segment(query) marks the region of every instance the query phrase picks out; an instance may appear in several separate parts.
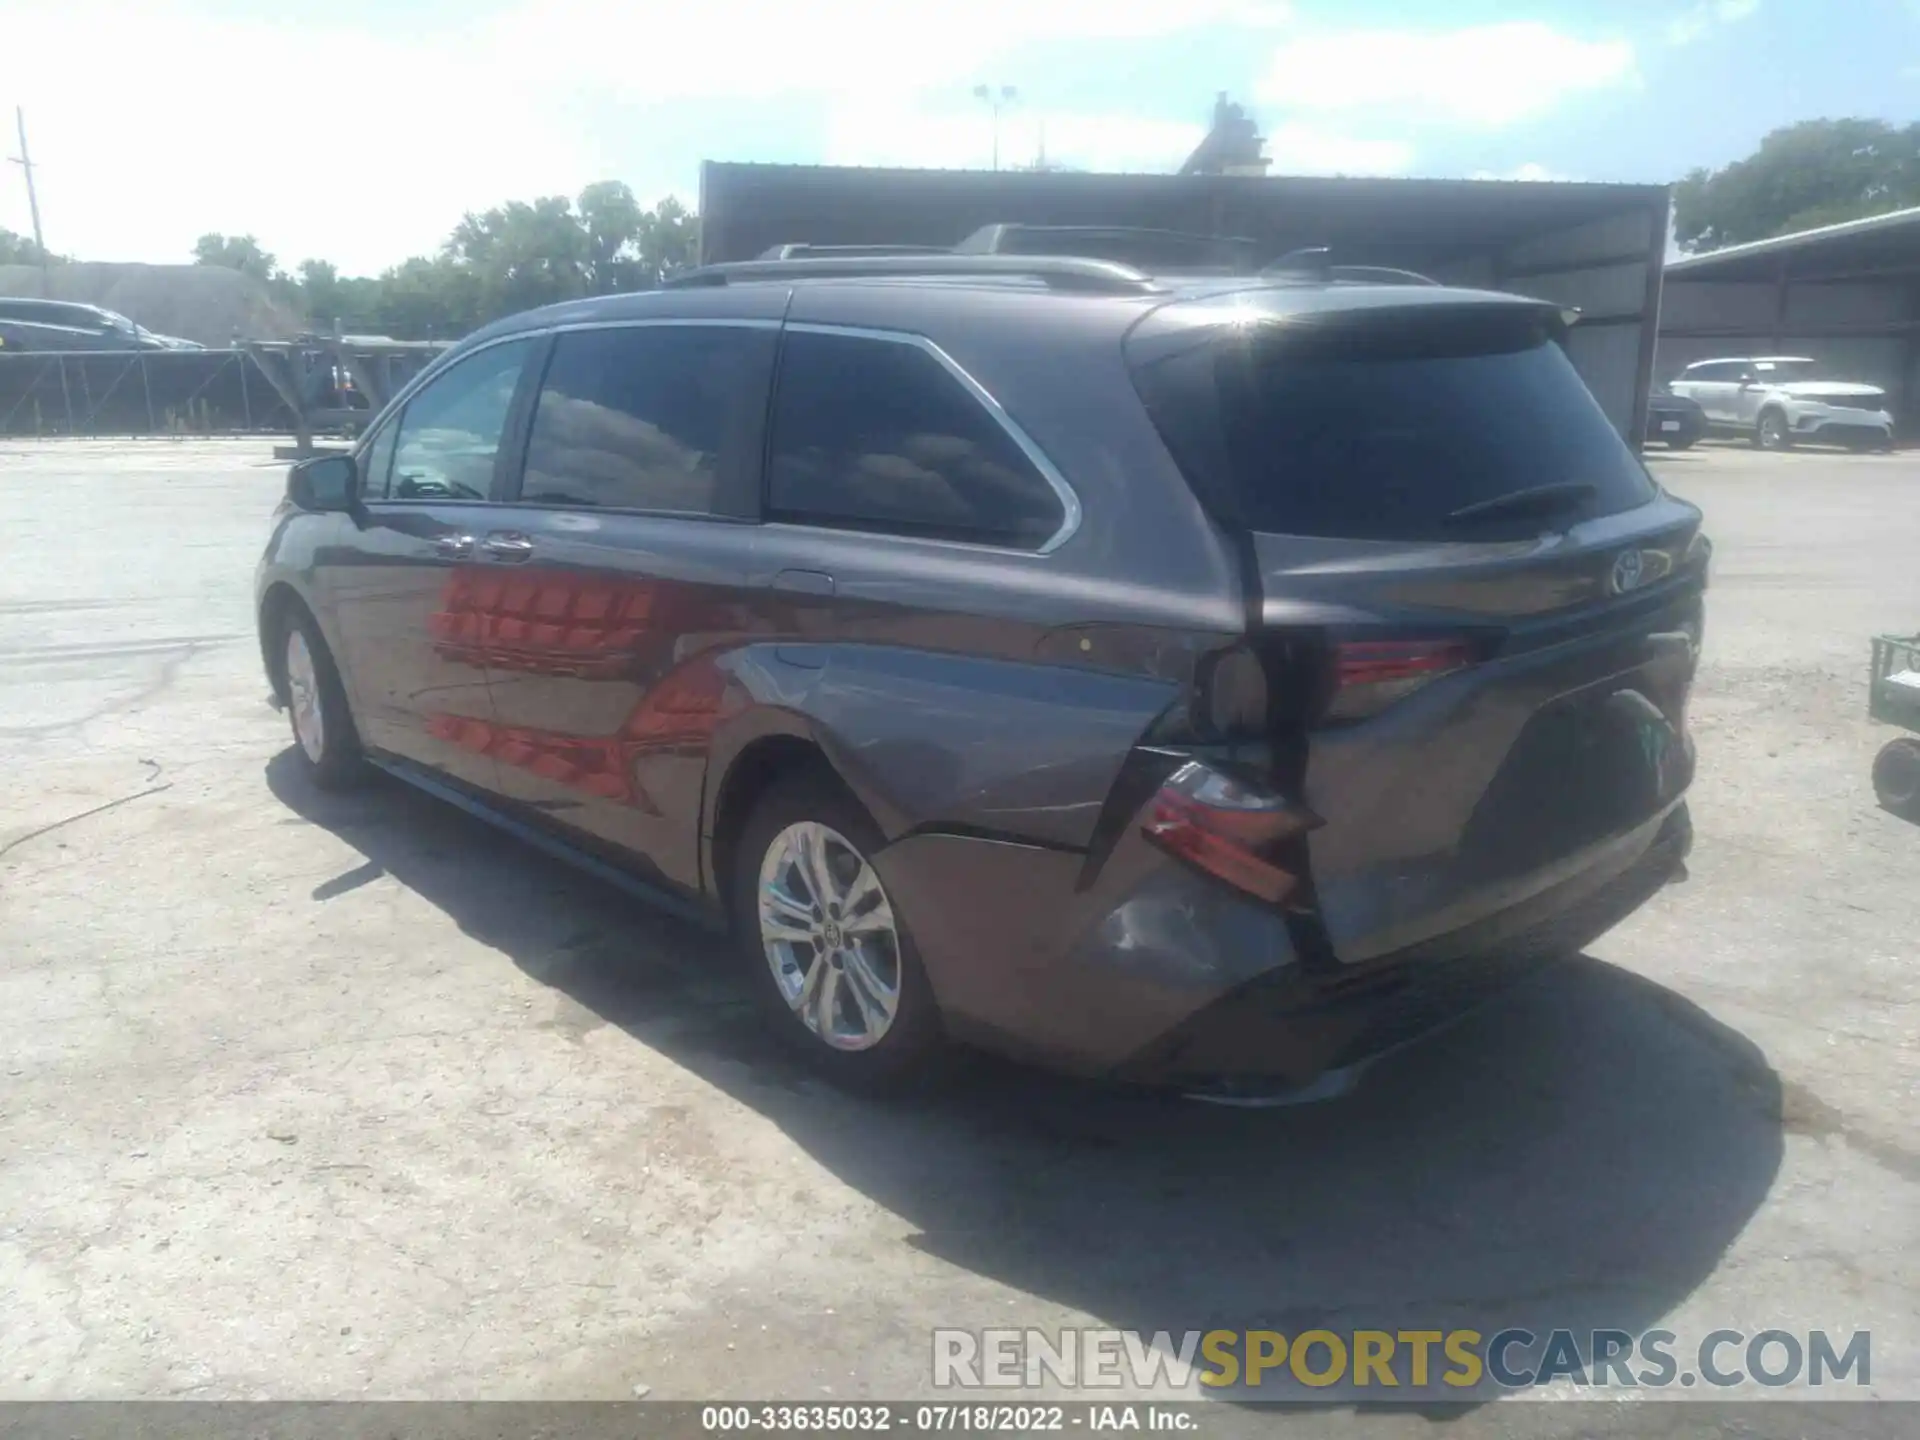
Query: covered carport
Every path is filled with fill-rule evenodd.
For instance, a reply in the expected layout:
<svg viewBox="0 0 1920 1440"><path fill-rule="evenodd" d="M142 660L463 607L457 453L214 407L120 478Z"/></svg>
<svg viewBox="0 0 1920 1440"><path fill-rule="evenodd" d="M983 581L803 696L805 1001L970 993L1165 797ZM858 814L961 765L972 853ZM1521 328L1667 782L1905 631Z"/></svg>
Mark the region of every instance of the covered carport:
<svg viewBox="0 0 1920 1440"><path fill-rule="evenodd" d="M706 162L702 169L702 262L745 261L781 244L953 246L985 225L1008 222L1047 226L1129 226L1251 239L1260 264L1302 247L1329 247L1337 263L1407 268L1453 283L1527 293L1582 311L1566 347L1589 387L1625 435L1641 436L1652 367L1668 208L1665 186L1207 174L1125 174L893 169Z"/></svg>
<svg viewBox="0 0 1920 1440"><path fill-rule="evenodd" d="M1920 324L1920 207L1722 249L1669 262L1661 315L1655 379L1665 382L1694 360L1772 354L1804 355L1824 362L1837 377L1879 385L1887 391L1903 439L1920 435L1920 366L1914 343Z"/></svg>

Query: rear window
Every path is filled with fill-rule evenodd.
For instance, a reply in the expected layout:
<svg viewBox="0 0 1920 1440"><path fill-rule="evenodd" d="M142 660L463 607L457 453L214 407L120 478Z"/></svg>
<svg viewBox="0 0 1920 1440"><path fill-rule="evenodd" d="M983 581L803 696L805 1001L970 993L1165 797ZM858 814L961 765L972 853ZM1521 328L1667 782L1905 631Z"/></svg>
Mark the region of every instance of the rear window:
<svg viewBox="0 0 1920 1440"><path fill-rule="evenodd" d="M1135 367L1137 384L1169 447L1211 511L1255 531L1318 537L1398 541L1489 539L1541 529L1539 507L1459 513L1525 490L1582 488L1551 511L1554 522L1618 513L1654 499L1654 486L1541 321L1529 313L1399 315L1379 311L1308 325L1271 323L1203 332L1199 344Z"/></svg>

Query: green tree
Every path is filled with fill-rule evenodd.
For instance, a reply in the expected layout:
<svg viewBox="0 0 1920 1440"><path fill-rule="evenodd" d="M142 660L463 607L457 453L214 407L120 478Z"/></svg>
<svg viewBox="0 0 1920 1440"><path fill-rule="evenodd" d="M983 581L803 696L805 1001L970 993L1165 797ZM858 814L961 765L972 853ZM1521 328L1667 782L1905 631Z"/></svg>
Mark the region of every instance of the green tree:
<svg viewBox="0 0 1920 1440"><path fill-rule="evenodd" d="M587 290L594 295L655 288L667 277L697 262L699 235L697 218L670 195L651 209L642 208L629 187L620 182L600 182L583 190L578 200L579 216L588 240Z"/></svg>
<svg viewBox="0 0 1920 1440"><path fill-rule="evenodd" d="M373 311L374 329L400 339L434 339L459 337L490 317L481 310L476 277L445 255L431 259L416 257L384 272L374 283L378 295Z"/></svg>
<svg viewBox="0 0 1920 1440"><path fill-rule="evenodd" d="M335 266L331 262L310 258L300 262L297 268L300 303L309 319L319 326L326 327L335 319L346 320L345 290Z"/></svg>
<svg viewBox="0 0 1920 1440"><path fill-rule="evenodd" d="M271 282L280 274L275 257L264 250L253 235L231 236L209 233L200 237L194 248L195 263L237 270L251 275L265 283Z"/></svg>
<svg viewBox="0 0 1920 1440"><path fill-rule="evenodd" d="M473 275L482 312L490 318L582 296L587 293L588 238L566 196L548 196L529 203L517 201L464 217L447 242L444 255Z"/></svg>
<svg viewBox="0 0 1920 1440"><path fill-rule="evenodd" d="M640 235L649 213L642 209L629 187L622 182L608 181L588 185L577 198L578 220L586 236L584 280L588 294L607 294L635 288L642 282L636 251Z"/></svg>
<svg viewBox="0 0 1920 1440"><path fill-rule="evenodd" d="M670 196L663 199L651 210L642 213L634 245L636 266L640 283L632 288L653 288L675 273L697 265L700 239L699 218Z"/></svg>
<svg viewBox="0 0 1920 1440"><path fill-rule="evenodd" d="M0 264L20 264L37 265L43 263L60 263L65 257L52 254L43 255L41 248L30 238L0 227Z"/></svg>
<svg viewBox="0 0 1920 1440"><path fill-rule="evenodd" d="M345 277L326 259L306 258L289 275L253 236L205 235L195 246L196 262L241 270L261 278L277 296L304 313L315 330L329 330L337 319L348 333L378 332L402 339L451 338L508 314L568 299L652 288L698 260L699 219L671 196L646 209L622 181L589 184L574 201L559 195L511 202L463 217L436 256L412 258L376 277Z"/></svg>
<svg viewBox="0 0 1920 1440"><path fill-rule="evenodd" d="M1713 171L1696 169L1674 185L1675 237L1685 250L1704 250L1753 241L1920 204L1920 123L1899 128L1875 119L1817 119L1769 132L1753 155Z"/></svg>

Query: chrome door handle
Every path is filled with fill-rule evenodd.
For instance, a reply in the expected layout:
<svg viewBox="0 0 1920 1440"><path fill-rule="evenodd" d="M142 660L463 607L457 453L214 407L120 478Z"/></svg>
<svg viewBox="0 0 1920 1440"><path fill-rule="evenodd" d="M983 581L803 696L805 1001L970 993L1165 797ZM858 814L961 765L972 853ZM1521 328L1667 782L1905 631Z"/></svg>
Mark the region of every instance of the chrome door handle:
<svg viewBox="0 0 1920 1440"><path fill-rule="evenodd" d="M482 547L491 558L505 562L520 562L532 557L534 546L530 538L516 532L492 532L483 540Z"/></svg>
<svg viewBox="0 0 1920 1440"><path fill-rule="evenodd" d="M475 543L475 538L469 534L454 533L435 536L431 542L435 551L444 558L463 559L471 556Z"/></svg>

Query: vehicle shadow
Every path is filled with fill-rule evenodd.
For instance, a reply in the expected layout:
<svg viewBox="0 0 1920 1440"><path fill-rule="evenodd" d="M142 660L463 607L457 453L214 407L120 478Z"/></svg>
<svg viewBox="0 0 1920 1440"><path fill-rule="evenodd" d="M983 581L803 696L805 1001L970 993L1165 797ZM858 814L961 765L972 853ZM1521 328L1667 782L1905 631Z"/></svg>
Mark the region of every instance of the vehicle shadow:
<svg viewBox="0 0 1920 1440"><path fill-rule="evenodd" d="M1562 963L1446 1033L1382 1062L1347 1098L1285 1109L1233 1110L1079 1084L980 1059L935 1090L903 1102L852 1098L812 1080L763 1033L746 990L746 973L718 938L666 917L434 799L387 781L345 796L313 791L287 752L266 767L271 791L295 813L341 837L367 860L315 888L316 904L380 874L390 875L565 998L579 1026L614 1025L766 1117L841 1179L913 1225L913 1244L947 1262L1112 1326L1145 1330L1455 1329L1649 1329L1699 1285L1762 1202L1781 1162L1781 1085L1758 1049L1681 997L1642 977L1586 956ZM1317 1403L1379 1400L1381 1391L1311 1391ZM1003 1308L968 1324L1022 1324Z"/></svg>

